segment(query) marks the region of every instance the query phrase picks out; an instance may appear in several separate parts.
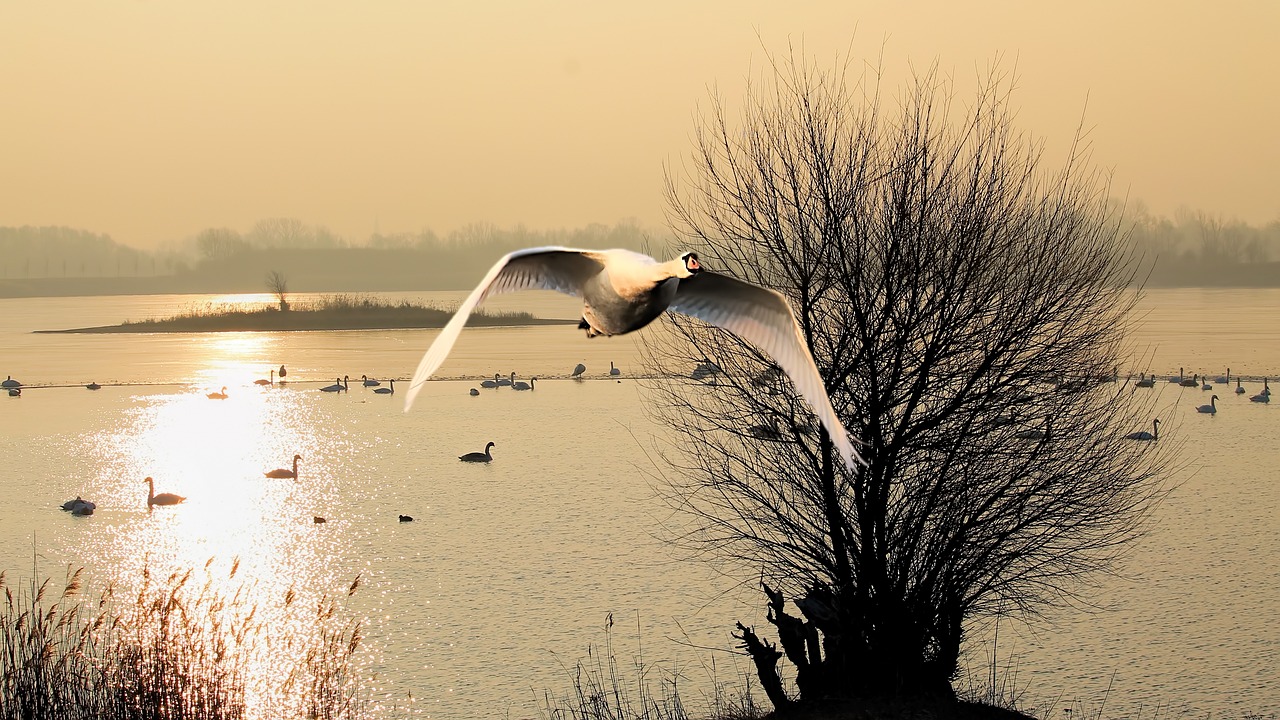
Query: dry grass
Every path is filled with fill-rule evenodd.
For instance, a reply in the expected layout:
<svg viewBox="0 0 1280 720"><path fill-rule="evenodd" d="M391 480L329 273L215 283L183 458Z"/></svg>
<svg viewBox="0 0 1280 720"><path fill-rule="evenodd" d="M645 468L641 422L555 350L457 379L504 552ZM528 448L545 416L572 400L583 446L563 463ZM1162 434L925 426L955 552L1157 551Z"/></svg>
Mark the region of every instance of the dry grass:
<svg viewBox="0 0 1280 720"><path fill-rule="evenodd" d="M82 570L68 572L60 590L50 580L22 582L14 589L0 572L4 600L0 610L0 720L65 720L75 718L233 720L252 716L354 719L371 715L354 669L353 656L361 641L360 622L341 619L337 599L325 596L315 605L312 636L277 638L258 617L259 606L247 603L244 587L229 599L215 592L211 577L197 587L192 570L156 582L147 572L137 595L121 596L110 586L92 598L82 593ZM286 660L274 676L277 685L259 696L268 707L250 707L246 691L250 684L246 658L252 650L266 651L269 657L299 658L290 669ZM292 589L282 601L285 608L297 601Z"/></svg>

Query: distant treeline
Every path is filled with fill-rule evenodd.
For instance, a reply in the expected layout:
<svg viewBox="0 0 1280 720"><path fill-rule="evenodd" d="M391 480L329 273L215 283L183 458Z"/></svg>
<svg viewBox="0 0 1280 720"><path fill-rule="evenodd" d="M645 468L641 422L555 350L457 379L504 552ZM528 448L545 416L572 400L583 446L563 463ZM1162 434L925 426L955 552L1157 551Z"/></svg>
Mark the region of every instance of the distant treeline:
<svg viewBox="0 0 1280 720"><path fill-rule="evenodd" d="M356 244L324 228L289 218L262 219L245 233L229 228L208 228L191 237L151 252L123 245L104 235L63 227L0 227L0 297L107 294L264 292L266 275L274 270L286 278L291 292L340 292L469 289L497 257L515 249L534 246L623 247L664 256L674 243L668 232L647 230L632 222L555 230L470 225L442 237L431 231L385 235L376 233ZM1178 212L1173 219L1149 215L1143 207L1116 208L1144 264L1143 278L1149 286L1280 286L1280 219L1260 228L1190 210Z"/></svg>

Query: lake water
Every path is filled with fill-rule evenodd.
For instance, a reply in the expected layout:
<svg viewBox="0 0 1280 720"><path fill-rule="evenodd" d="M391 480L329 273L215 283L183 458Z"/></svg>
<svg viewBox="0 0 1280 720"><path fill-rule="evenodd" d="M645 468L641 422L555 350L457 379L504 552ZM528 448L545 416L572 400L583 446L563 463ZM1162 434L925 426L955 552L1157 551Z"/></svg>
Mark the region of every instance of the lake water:
<svg viewBox="0 0 1280 720"><path fill-rule="evenodd" d="M31 386L18 398L1 397L0 566L12 579L85 566L90 586L137 587L144 567L156 574L194 567L221 593L247 587L279 627L306 621L278 607L290 588L312 600L325 593L341 596L349 614L368 618L362 668L375 678L373 695L390 714L446 718L538 716L543 691L566 691L572 664L609 639L625 673L636 657L678 673L689 700L751 670L741 657L704 648L731 649L733 621L767 626L752 581L743 587L673 553L657 531L670 513L650 489L661 468L650 459L664 432L646 417L637 347L630 337L591 340L567 326L467 329L446 364L410 413L402 412L401 395L378 395L360 385L359 376L408 378L436 330L142 335L32 334L32 330L102 325L172 314L210 302L269 301L267 297L139 296L0 300L0 371ZM1277 710L1280 698L1280 485L1275 467L1280 408L1249 402L1264 376L1280 375L1279 290L1189 290L1149 291L1132 367L1122 371L1245 376L1245 396L1220 388L1216 417L1194 412L1209 393L1158 383L1161 402L1177 409L1185 468L1154 526L1117 577L1103 578L1097 598L1103 611L1064 610L1034 628L1001 626L997 651L1001 666L1014 668L1025 705L1096 706L1110 687L1105 716L1229 716ZM547 293L498 297L489 307L573 319L575 302ZM534 392L469 391L483 377L512 372L542 378ZM147 512L144 476L154 476L157 491L185 495L184 505ZM965 659L982 678L992 635L976 628ZM72 518L57 506L78 494L97 501L96 515ZM287 465L297 452L302 481L264 480L262 471ZM455 304L464 293L397 293L381 296ZM495 441L492 465L470 465L455 458ZM289 384L263 388L252 383L284 363ZM342 374L355 380L348 394L316 391ZM578 361L588 365L586 382L564 378ZM608 377L610 360L622 369L622 383ZM345 591L358 575L363 586L348 599ZM258 671L269 675L276 660L262 659ZM205 399L225 385L228 400Z"/></svg>

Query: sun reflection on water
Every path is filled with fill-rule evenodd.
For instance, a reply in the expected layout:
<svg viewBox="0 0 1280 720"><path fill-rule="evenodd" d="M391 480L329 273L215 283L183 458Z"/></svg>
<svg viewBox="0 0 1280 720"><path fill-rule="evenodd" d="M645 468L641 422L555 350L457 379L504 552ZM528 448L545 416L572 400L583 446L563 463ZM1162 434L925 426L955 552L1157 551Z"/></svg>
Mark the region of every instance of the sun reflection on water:
<svg viewBox="0 0 1280 720"><path fill-rule="evenodd" d="M209 400L201 388L177 394L138 396L133 407L113 429L84 439L86 453L96 456L97 484L106 493L98 504L123 509L114 523L104 524L86 552L91 565L104 570L106 582L134 597L149 580L197 570L201 592L225 602L215 604L225 625L253 610L256 621L269 631L270 641L238 648L246 671L249 707L269 708L272 693L279 694L282 669L303 661L310 639L317 636L317 610L324 596L342 595L353 579L337 577L333 557L342 553L345 542L341 519L322 524L313 521L338 499L337 468L348 444L333 424L325 421L315 393L250 384L256 368L231 358L260 353L262 343L253 337L220 338L208 366L200 372L201 381L228 386L226 400ZM179 505L148 508L145 477L154 477L156 494L167 492L186 497ZM290 467L294 454L301 455L297 479L266 479L265 471Z"/></svg>

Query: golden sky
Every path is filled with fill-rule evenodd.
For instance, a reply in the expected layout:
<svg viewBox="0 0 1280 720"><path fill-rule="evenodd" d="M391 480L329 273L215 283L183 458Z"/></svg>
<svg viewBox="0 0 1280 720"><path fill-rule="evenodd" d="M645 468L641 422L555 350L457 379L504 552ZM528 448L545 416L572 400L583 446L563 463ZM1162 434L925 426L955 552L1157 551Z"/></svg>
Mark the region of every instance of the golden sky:
<svg viewBox="0 0 1280 720"><path fill-rule="evenodd" d="M627 3L495 0L339 2L304 0L177 2L62 0L0 4L0 225L64 225L104 233L125 244L148 247L214 226L245 230L262 217L294 217L360 241L376 228L382 232L448 231L475 222L546 229L634 220L663 228L662 172L688 154L697 109L712 85L737 98L768 52L783 52L791 41L822 62L845 52L874 63L880 54L892 80L935 61L965 89L997 56L1019 76L1018 124L1061 152L1083 116L1097 164L1114 169L1115 190L1166 216L1185 206L1260 225L1280 217L1280 4L1271 0L1216 3L1169 0L1054 2L980 0L769 2L726 0Z"/></svg>

